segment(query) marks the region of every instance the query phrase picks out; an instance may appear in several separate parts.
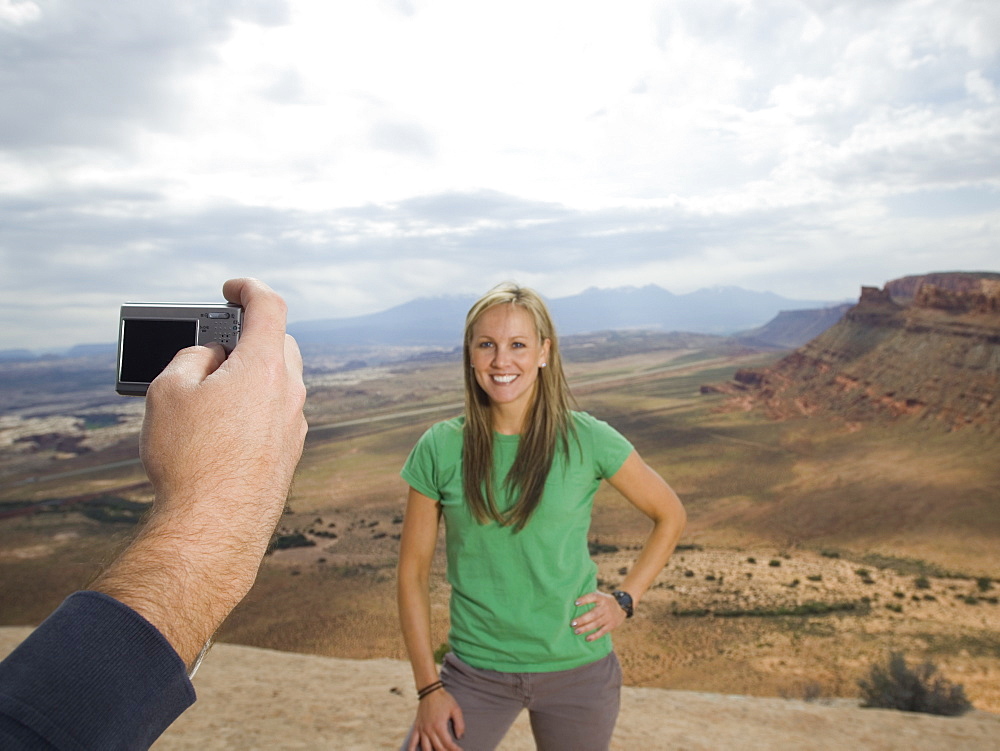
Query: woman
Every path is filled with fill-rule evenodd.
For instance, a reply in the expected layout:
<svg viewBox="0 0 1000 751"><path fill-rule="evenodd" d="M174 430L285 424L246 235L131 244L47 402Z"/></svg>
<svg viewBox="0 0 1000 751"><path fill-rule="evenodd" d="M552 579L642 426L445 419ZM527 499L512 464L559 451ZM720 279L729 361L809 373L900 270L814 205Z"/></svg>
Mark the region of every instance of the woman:
<svg viewBox="0 0 1000 751"><path fill-rule="evenodd" d="M675 493L616 430L583 412L572 411L554 328L544 302L531 290L508 284L495 287L474 305L467 316L464 341L466 415L434 425L418 441L401 473L410 486L401 542L398 575L398 601L403 634L420 699L416 719L404 750L494 749L522 709L527 707L538 749L607 749L618 713L621 671L607 634L624 623L666 563L682 531L686 515ZM654 523L652 531L618 593L597 592L596 570L587 546L593 496L604 478ZM449 652L438 675L431 644L429 577L441 517L445 522L448 576L451 586Z"/></svg>

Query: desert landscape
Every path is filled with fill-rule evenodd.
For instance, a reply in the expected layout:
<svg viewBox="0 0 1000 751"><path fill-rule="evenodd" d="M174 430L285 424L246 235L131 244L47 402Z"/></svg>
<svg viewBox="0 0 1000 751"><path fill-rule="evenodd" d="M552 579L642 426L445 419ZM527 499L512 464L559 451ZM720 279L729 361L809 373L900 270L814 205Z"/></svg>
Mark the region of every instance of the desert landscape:
<svg viewBox="0 0 1000 751"><path fill-rule="evenodd" d="M908 401L904 390L848 373L844 328L791 354L726 338L626 332L571 336L563 345L578 406L619 428L675 488L687 506L690 523L680 546L631 621L614 635L628 685L617 747L668 748L742 748L1000 748L1000 504L999 427L992 420L997 379L995 342L967 388L954 382ZM461 411L460 359L454 352L442 351L408 360L374 365L307 364L309 438L285 514L253 591L226 622L196 684L202 701L161 740L159 748L315 748L322 733L337 733L337 748L386 748L404 731L413 709L412 685L395 617L394 568L406 489L397 473L414 441L429 424ZM23 365L6 383L0 430L0 626L36 625L65 595L86 583L123 543L151 500L135 451L143 403L114 396L98 376L63 388L44 405L30 399L31 367ZM858 680L891 652L934 663L945 677L962 686L977 711L955 720L857 708ZM597 496L590 542L603 585L611 588L623 578L647 530L643 518L606 487ZM447 582L441 550L432 585L435 640L447 642ZM934 300L933 314L954 329L974 319L981 328L994 325L995 312L949 311ZM825 402L817 385L794 380L789 360L841 387ZM876 340L866 309L859 305L848 323ZM885 380L913 369L898 363L879 372ZM523 728L503 748L529 748ZM357 699L329 714L336 697L357 693ZM3 629L4 644L13 645L26 631ZM942 359L953 371L962 357L954 348ZM925 365L923 383L946 378ZM971 403L980 410L972 420L959 411Z"/></svg>

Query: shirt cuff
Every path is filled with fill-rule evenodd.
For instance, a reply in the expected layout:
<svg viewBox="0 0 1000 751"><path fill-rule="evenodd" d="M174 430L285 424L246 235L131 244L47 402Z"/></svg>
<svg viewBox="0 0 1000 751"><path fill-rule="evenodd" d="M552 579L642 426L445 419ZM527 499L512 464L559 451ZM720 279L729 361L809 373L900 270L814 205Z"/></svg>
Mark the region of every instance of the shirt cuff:
<svg viewBox="0 0 1000 751"><path fill-rule="evenodd" d="M0 737L37 738L59 748L86 748L119 749L148 747L197 698L183 662L166 638L148 621L119 601L100 592L83 591L72 594L20 645L0 665Z"/></svg>

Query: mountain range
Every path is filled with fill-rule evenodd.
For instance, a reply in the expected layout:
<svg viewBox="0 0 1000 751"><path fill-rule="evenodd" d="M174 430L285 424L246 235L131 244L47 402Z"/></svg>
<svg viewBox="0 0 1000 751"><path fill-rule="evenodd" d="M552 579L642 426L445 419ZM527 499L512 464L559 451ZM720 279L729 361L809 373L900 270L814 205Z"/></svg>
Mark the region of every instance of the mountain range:
<svg viewBox="0 0 1000 751"><path fill-rule="evenodd" d="M831 302L789 299L770 292L755 292L736 287L718 287L685 294L675 294L655 285L609 289L591 288L579 294L547 301L560 335L568 335L619 329L639 329L727 335L761 326L783 311L824 308L837 305ZM369 345L460 346L465 315L476 299L471 296L448 296L433 298L421 298L381 312L363 316L292 323L289 330L303 346L326 344L357 346Z"/></svg>
<svg viewBox="0 0 1000 751"><path fill-rule="evenodd" d="M560 335L582 334L598 331L633 329L724 335L758 329L781 313L814 310L812 335L839 318L836 302L791 299L769 292L756 292L737 287L716 287L685 294L674 294L654 284L641 287L590 288L576 295L547 300ZM292 322L287 329L305 349L324 349L328 347L455 347L460 345L465 316L476 297L454 295L418 299L372 314L352 317ZM62 358L108 357L116 352L115 342L78 345L55 355ZM0 350L0 362L39 360L40 353L24 349ZM809 337L786 342L787 335L759 330L758 342L781 346L797 346ZM793 322L793 327L802 327L803 319Z"/></svg>

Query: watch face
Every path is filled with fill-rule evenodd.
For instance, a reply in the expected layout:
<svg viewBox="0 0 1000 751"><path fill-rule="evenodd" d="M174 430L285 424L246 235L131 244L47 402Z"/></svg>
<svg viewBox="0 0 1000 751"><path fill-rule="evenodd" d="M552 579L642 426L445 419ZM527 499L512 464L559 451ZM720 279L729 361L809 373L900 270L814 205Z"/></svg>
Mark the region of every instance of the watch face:
<svg viewBox="0 0 1000 751"><path fill-rule="evenodd" d="M620 606L626 613L628 617L631 617L633 613L633 601L631 596L629 593L622 591L614 591L613 595Z"/></svg>

